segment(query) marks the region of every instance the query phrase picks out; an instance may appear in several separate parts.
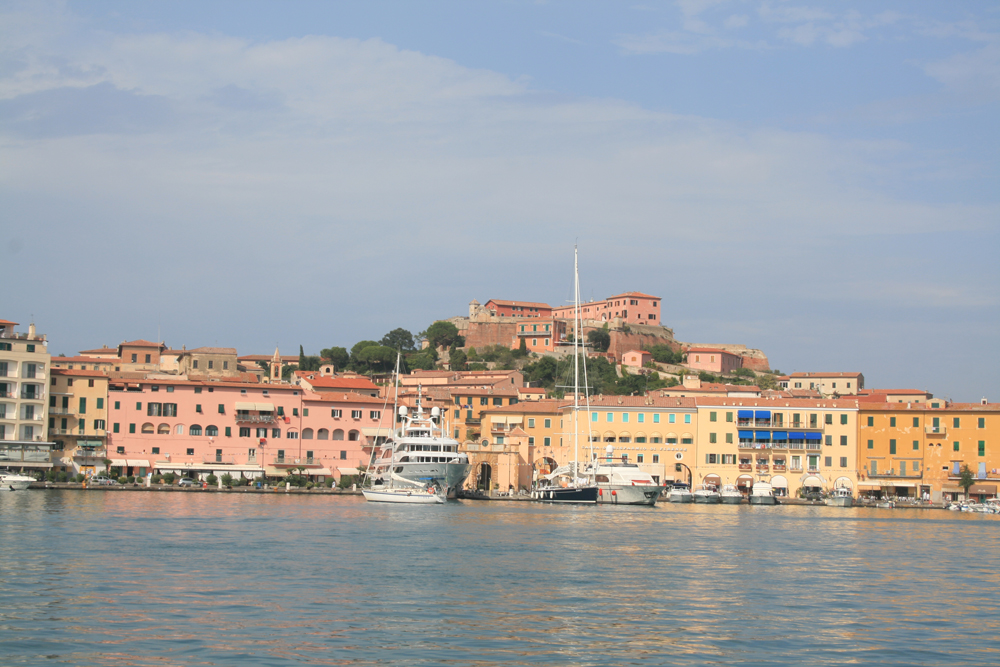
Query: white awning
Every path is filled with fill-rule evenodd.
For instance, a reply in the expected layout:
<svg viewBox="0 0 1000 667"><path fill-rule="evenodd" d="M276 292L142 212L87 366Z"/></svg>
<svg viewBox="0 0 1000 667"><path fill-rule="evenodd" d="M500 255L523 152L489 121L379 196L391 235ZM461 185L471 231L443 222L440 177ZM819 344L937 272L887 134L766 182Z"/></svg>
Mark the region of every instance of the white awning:
<svg viewBox="0 0 1000 667"><path fill-rule="evenodd" d="M910 482L891 481L883 484L886 486L900 487L909 488L914 488L916 483Z"/></svg>
<svg viewBox="0 0 1000 667"><path fill-rule="evenodd" d="M326 468L307 468L302 474L313 476L328 476L332 475L331 469Z"/></svg>
<svg viewBox="0 0 1000 667"><path fill-rule="evenodd" d="M507 423L507 417L503 415L490 415L490 423Z"/></svg>
<svg viewBox="0 0 1000 667"><path fill-rule="evenodd" d="M129 465L127 459L110 459L110 466L117 467L125 467Z"/></svg>
<svg viewBox="0 0 1000 667"><path fill-rule="evenodd" d="M256 409L256 404L251 402L235 402L235 409L241 411L250 411Z"/></svg>
<svg viewBox="0 0 1000 667"><path fill-rule="evenodd" d="M388 426L382 428L374 427L365 427L361 428L361 433L366 436L371 437L376 437L378 436L387 437L391 435L392 429Z"/></svg>
<svg viewBox="0 0 1000 667"><path fill-rule="evenodd" d="M344 467L338 467L337 470L341 475L349 475L351 476L360 474L361 471L356 468Z"/></svg>
<svg viewBox="0 0 1000 667"><path fill-rule="evenodd" d="M254 405L256 410L259 411L273 412L275 409L273 403L256 403L252 405Z"/></svg>
<svg viewBox="0 0 1000 667"><path fill-rule="evenodd" d="M876 481L858 481L858 488L881 488L881 483Z"/></svg>
<svg viewBox="0 0 1000 667"><path fill-rule="evenodd" d="M149 467L149 461L140 459L129 459L126 461L128 466L135 467Z"/></svg>

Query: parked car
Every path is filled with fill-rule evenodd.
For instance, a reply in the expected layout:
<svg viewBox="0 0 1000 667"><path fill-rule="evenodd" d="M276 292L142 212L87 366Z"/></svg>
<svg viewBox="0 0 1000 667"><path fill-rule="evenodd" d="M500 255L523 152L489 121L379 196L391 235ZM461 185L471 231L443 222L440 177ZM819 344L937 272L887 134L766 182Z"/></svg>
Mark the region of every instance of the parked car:
<svg viewBox="0 0 1000 667"><path fill-rule="evenodd" d="M116 485L119 483L113 479L106 476L99 476L90 477L89 483L92 485Z"/></svg>
<svg viewBox="0 0 1000 667"><path fill-rule="evenodd" d="M190 487L195 486L199 482L190 478L183 478L177 483L181 487Z"/></svg>

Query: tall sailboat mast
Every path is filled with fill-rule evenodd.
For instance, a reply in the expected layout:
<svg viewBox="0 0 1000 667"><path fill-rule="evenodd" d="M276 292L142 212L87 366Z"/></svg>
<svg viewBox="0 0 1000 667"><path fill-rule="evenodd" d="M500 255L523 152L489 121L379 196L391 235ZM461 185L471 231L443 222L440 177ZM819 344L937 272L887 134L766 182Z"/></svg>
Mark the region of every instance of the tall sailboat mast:
<svg viewBox="0 0 1000 667"><path fill-rule="evenodd" d="M574 468L573 472L575 484L578 477L579 459L578 445L579 425L578 421L579 405L579 354L580 320L580 301L578 259L578 250L575 244L574 249L574 301L575 305L574 312L574 426Z"/></svg>

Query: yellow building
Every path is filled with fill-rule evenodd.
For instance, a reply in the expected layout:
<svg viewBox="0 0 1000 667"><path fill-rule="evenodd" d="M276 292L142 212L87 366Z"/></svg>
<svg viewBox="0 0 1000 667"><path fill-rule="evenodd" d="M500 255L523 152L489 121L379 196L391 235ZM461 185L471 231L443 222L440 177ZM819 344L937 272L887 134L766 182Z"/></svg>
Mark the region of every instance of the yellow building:
<svg viewBox="0 0 1000 667"><path fill-rule="evenodd" d="M102 372L94 370L75 370L53 368L51 372L49 392L49 408L48 431L57 453L61 452L61 465L67 472L90 474L106 469L102 459L115 457L107 451L107 417L108 377Z"/></svg>
<svg viewBox="0 0 1000 667"><path fill-rule="evenodd" d="M932 399L925 403L861 403L859 434L859 464L862 471L862 490L874 494L925 498L936 502L964 497L964 490L958 485L962 468L967 465L976 480L969 493L979 498L996 496L1000 472L1000 405L984 403L951 403L941 399Z"/></svg>
<svg viewBox="0 0 1000 667"><path fill-rule="evenodd" d="M764 399L699 397L697 401L698 434L694 470L695 484L708 483L718 485L733 484L748 492L756 480L770 482L778 495L797 496L808 491L830 491L834 488L847 487L856 493L858 481L857 445L858 403L852 399Z"/></svg>
<svg viewBox="0 0 1000 667"><path fill-rule="evenodd" d="M579 454L582 461L611 452L617 458L637 465L659 483L675 481L690 481L695 463L695 451L699 428L695 399L665 396L662 392L656 391L647 396L591 396L588 405L581 406L579 429L581 448L587 447L587 451ZM572 448L572 404L563 410L567 417L568 444Z"/></svg>
<svg viewBox="0 0 1000 667"><path fill-rule="evenodd" d="M50 367L50 358L45 337L36 333L34 325L30 325L27 333L15 333L16 323L0 319L0 467L26 471L46 470L52 467L51 459L52 443L46 440L45 427L47 416L46 392Z"/></svg>

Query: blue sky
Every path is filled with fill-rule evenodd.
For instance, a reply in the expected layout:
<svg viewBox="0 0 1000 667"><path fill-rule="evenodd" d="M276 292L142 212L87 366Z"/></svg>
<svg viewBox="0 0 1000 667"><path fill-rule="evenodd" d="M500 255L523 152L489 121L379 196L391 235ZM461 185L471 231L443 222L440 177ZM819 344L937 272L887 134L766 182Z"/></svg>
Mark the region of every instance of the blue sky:
<svg viewBox="0 0 1000 667"><path fill-rule="evenodd" d="M832 2L690 0L631 4L590 2L146 2L0 2L0 222L7 281L0 317L39 325L55 354L158 335L171 346L229 345L247 353L348 346L400 326L417 332L436 319L464 313L471 299L518 298L564 304L572 294L572 243L580 243L582 292L591 298L634 289L664 296L664 320L683 342L744 344L763 349L781 371L862 371L871 387L917 387L958 400L998 399L1000 319L998 124L1000 101L1000 5L988 2Z"/></svg>

